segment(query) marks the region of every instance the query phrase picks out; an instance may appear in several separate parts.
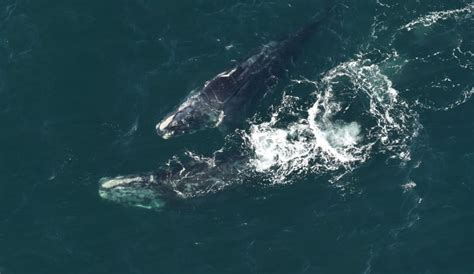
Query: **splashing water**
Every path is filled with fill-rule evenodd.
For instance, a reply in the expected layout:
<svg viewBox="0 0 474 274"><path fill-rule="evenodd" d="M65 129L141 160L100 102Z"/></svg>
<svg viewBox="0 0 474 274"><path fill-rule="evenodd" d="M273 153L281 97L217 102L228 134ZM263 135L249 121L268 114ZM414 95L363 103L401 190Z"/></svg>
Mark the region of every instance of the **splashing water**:
<svg viewBox="0 0 474 274"><path fill-rule="evenodd" d="M268 175L274 183L285 183L291 181L290 174L323 173L333 172L332 180L336 181L344 174L352 170L365 161L374 153L387 153L389 157L398 159L403 163L410 159L409 146L419 127L417 116L398 95L398 91L393 88L390 79L383 73L378 65L360 55L357 59L342 63L326 73L321 81L299 80L293 81L295 85L312 85L314 103L302 113L299 113L302 108L297 106L302 100L296 96L284 95L283 103L271 116L270 121L252 124L248 132L243 134L247 145L254 155L250 162L257 172ZM296 118L297 121L285 122L290 117Z"/></svg>

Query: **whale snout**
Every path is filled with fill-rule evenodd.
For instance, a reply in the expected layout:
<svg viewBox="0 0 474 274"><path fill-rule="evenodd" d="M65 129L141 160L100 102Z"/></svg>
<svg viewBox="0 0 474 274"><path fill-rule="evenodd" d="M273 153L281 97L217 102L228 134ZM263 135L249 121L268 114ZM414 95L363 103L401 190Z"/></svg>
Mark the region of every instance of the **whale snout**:
<svg viewBox="0 0 474 274"><path fill-rule="evenodd" d="M223 112L212 109L209 105L202 101L204 99L192 97L180 106L179 106L177 110L168 115L160 122L156 126L156 131L158 135L165 139L180 136L186 134L191 134L206 128L212 128L218 126Z"/></svg>
<svg viewBox="0 0 474 274"><path fill-rule="evenodd" d="M188 133L192 133L196 131L196 128L199 128L199 125L195 125L195 120L191 113L181 111L170 115L157 124L155 128L158 135L164 139L168 139L182 135Z"/></svg>
<svg viewBox="0 0 474 274"><path fill-rule="evenodd" d="M171 115L169 116L156 125L156 133L164 139L169 139L172 135L169 128L170 128L170 126L173 121L174 115Z"/></svg>
<svg viewBox="0 0 474 274"><path fill-rule="evenodd" d="M162 123L158 123L156 126L156 131L157 135L161 137L166 140L167 139L171 138L173 134L172 134L168 131L164 129L162 129L161 124Z"/></svg>
<svg viewBox="0 0 474 274"><path fill-rule="evenodd" d="M183 129L180 129L180 124L185 124L175 120L177 119L177 115L176 113L168 116L159 123L156 126L156 133L161 137L164 139L169 139L174 136L180 135L180 131L183 131Z"/></svg>
<svg viewBox="0 0 474 274"><path fill-rule="evenodd" d="M145 176L137 175L135 176L122 176L111 178L106 177L99 180L99 194L101 198L114 202L126 205L152 209L157 209L161 208L166 204L163 200L163 195L159 189L155 187L156 181L154 175L147 175Z"/></svg>

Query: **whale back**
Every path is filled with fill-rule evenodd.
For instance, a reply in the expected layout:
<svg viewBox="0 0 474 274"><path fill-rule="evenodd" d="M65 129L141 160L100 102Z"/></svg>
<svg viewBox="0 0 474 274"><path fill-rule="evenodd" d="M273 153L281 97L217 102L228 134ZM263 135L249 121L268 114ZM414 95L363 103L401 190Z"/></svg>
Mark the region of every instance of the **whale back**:
<svg viewBox="0 0 474 274"><path fill-rule="evenodd" d="M311 21L298 31L281 42L271 42L265 45L259 52L233 68L217 75L206 83L198 93L190 97L174 111L159 123L156 127L158 134L166 139L171 137L195 132L207 128L218 127L228 127L222 122L230 122L235 125L240 125L244 117L243 113L255 106L268 90L268 85L280 77L287 65L299 51L301 45L309 40L310 34L314 32L328 13L327 11L313 17Z"/></svg>
<svg viewBox="0 0 474 274"><path fill-rule="evenodd" d="M281 59L278 52L279 43L271 42L265 45L264 45L261 51L247 59L232 69L219 74L205 84L201 92L206 98L212 106L222 109L226 107L230 104L234 104L238 101L241 105L242 100L236 100L236 97L249 97L250 93L264 93L255 84L251 85L252 82L264 83L266 79L276 73L274 66L276 61ZM262 80L264 81L258 81L258 79Z"/></svg>
<svg viewBox="0 0 474 274"><path fill-rule="evenodd" d="M207 99L210 104L221 109L225 103L238 91L241 85L239 81L239 76L241 72L240 65L228 71L219 74L205 84L201 92Z"/></svg>

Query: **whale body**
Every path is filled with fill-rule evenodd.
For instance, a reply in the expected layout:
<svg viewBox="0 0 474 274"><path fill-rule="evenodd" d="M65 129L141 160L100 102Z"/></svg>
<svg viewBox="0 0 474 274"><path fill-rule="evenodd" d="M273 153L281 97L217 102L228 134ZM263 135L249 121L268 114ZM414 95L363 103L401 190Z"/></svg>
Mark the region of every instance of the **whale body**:
<svg viewBox="0 0 474 274"><path fill-rule="evenodd" d="M326 16L328 11L313 17L309 22L298 31L281 42L271 42L263 46L259 52L236 66L217 75L205 83L200 90L192 92L178 107L165 117L156 126L156 131L158 135L165 139L180 135L193 133L200 130L217 127L225 122L232 121L244 111L248 105L264 94L265 86L269 80L273 81L281 75L287 63L295 57L301 47Z"/></svg>
<svg viewBox="0 0 474 274"><path fill-rule="evenodd" d="M158 170L153 172L109 178L102 178L99 182L99 195L104 199L125 205L145 208L150 209L161 209L167 204L191 198L195 198L220 191L226 187L243 181L245 177L249 175L249 166L246 157L234 152L230 153L219 150L211 158L202 158L187 154L183 159L174 159Z"/></svg>

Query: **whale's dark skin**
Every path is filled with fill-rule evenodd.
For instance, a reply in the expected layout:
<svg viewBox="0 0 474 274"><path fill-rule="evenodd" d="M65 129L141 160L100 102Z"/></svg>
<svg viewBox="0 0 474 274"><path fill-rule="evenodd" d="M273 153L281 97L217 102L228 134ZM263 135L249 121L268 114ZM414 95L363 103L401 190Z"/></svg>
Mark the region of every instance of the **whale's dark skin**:
<svg viewBox="0 0 474 274"><path fill-rule="evenodd" d="M150 209L159 209L170 203L175 203L181 200L203 196L203 195L216 192L231 184L234 185L243 180L243 178L249 174L248 158L237 153L226 154L219 151L212 156L214 157L207 159L196 159L192 157L178 161L174 161L154 172L144 173L135 175L121 176L113 178L104 178L100 180L100 184L99 193L102 198L125 205L142 207Z"/></svg>
<svg viewBox="0 0 474 274"><path fill-rule="evenodd" d="M261 51L229 70L222 72L206 83L199 91L191 93L179 106L156 125L157 134L166 139L180 135L192 133L207 128L212 128L232 120L246 108L257 97L263 96L266 83L273 78L280 77L286 66L297 54L303 45L327 15L329 10L312 18L312 20L298 31L281 42L271 42L264 46Z"/></svg>

